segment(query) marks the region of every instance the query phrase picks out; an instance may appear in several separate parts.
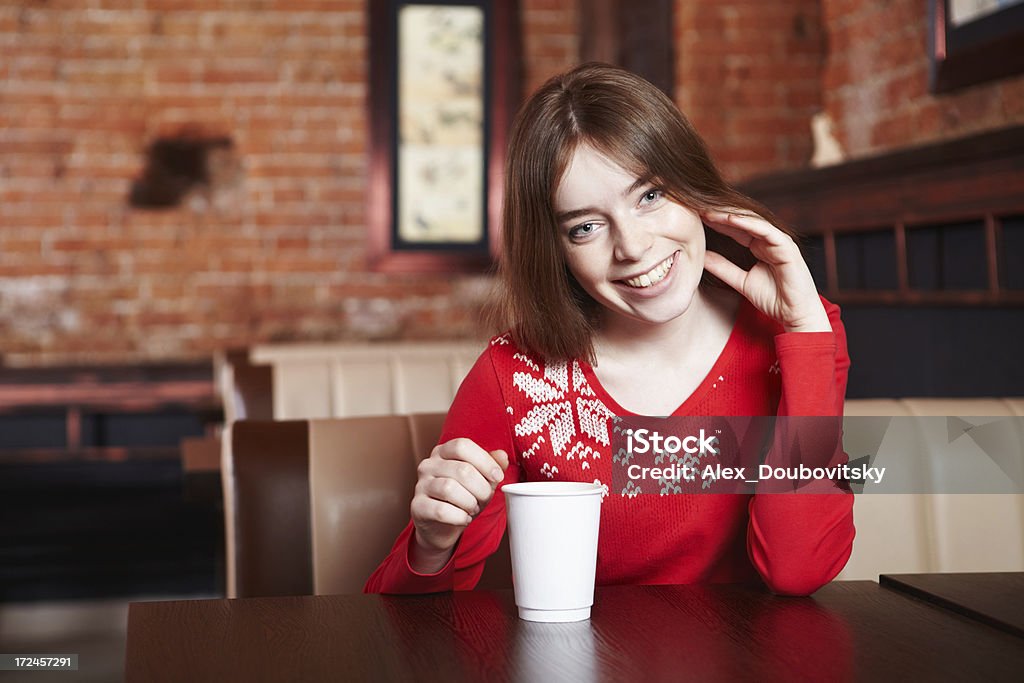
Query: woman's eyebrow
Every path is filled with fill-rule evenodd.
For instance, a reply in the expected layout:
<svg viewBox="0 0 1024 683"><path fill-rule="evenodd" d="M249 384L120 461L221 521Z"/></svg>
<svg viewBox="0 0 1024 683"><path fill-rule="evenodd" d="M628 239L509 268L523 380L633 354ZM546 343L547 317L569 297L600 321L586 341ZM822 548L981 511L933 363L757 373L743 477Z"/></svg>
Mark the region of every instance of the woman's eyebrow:
<svg viewBox="0 0 1024 683"><path fill-rule="evenodd" d="M556 216L556 220L560 223L577 218L577 217L591 213L597 213L597 209L591 207L587 207L558 213Z"/></svg>
<svg viewBox="0 0 1024 683"><path fill-rule="evenodd" d="M590 207L586 207L563 212L556 214L556 219L559 223L567 221L589 213L597 213L597 209ZM623 197L628 197L644 186L651 182L650 176L637 178L622 194Z"/></svg>
<svg viewBox="0 0 1024 683"><path fill-rule="evenodd" d="M646 176L644 177L639 177L628 189L624 191L623 196L627 197L631 195L639 189L644 186L651 182L651 176Z"/></svg>

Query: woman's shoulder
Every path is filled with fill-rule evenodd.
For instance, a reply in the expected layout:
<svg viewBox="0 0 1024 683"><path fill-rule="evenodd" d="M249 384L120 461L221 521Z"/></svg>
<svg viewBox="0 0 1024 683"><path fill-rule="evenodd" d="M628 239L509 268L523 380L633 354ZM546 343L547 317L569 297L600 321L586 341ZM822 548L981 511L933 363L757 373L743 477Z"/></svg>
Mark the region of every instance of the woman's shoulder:
<svg viewBox="0 0 1024 683"><path fill-rule="evenodd" d="M530 350L517 341L512 331L506 331L491 338L483 354L489 356L494 363L508 363L514 361L532 366L539 369L547 365L543 356Z"/></svg>
<svg viewBox="0 0 1024 683"><path fill-rule="evenodd" d="M567 395L569 391L591 396L593 392L589 389L580 361L550 359L521 345L512 333L504 333L491 339L482 357L486 356L497 382L508 400L512 402L528 397L535 402L547 398Z"/></svg>

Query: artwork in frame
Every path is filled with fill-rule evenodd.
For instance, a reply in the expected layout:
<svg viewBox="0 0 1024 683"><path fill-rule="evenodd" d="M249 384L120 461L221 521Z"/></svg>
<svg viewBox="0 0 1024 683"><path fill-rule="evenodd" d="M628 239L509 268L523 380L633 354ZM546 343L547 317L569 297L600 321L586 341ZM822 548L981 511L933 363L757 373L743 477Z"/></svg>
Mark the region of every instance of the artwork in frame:
<svg viewBox="0 0 1024 683"><path fill-rule="evenodd" d="M1018 74L1024 72L1024 0L929 0L929 41L930 63L929 86L932 93L943 93Z"/></svg>
<svg viewBox="0 0 1024 683"><path fill-rule="evenodd" d="M384 0L370 3L370 177L368 216L371 266L380 271L456 272L486 269L491 265L498 236L502 172L507 129L519 96L517 3L504 0L470 0L451 2Z"/></svg>

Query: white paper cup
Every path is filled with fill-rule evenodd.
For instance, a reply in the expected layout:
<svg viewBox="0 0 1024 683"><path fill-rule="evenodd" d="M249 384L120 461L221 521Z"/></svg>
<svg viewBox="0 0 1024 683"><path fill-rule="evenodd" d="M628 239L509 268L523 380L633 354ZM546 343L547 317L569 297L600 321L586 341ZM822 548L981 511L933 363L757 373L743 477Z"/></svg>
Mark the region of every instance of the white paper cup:
<svg viewBox="0 0 1024 683"><path fill-rule="evenodd" d="M506 502L515 598L520 618L530 621L553 622L568 622L589 619L593 602L602 487L595 484L553 481L512 483L503 487Z"/></svg>

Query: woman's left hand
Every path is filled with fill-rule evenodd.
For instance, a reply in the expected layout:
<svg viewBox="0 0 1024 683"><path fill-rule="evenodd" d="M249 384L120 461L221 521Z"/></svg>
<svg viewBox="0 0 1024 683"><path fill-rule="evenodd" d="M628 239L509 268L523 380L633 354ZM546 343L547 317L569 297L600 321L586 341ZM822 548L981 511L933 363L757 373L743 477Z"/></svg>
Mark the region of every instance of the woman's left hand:
<svg viewBox="0 0 1024 683"><path fill-rule="evenodd" d="M705 269L739 292L757 308L783 325L786 332L810 332L831 331L829 320L818 294L812 277L797 245L791 237L761 217L744 212L708 211L701 214L704 223L710 228L749 248L758 262L747 272L717 252L705 251Z"/></svg>

